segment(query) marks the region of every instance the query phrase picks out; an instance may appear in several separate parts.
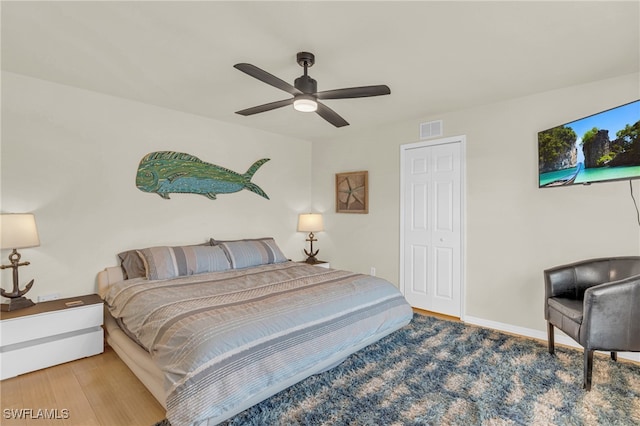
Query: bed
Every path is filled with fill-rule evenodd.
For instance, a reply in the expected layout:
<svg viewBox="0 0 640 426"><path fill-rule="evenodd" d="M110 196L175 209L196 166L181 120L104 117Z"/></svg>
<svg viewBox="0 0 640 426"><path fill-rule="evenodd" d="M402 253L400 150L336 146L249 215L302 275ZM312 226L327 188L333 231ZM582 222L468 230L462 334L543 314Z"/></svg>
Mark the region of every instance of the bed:
<svg viewBox="0 0 640 426"><path fill-rule="evenodd" d="M133 259L143 261L136 274L121 256L121 265L109 267L98 274L98 290L105 303L106 341L162 405L172 426L217 424L288 387L310 376L334 367L351 354L408 324L412 317L412 310L396 287L381 278L295 262L287 260L272 239L256 239L178 247L155 247L129 252Z"/></svg>

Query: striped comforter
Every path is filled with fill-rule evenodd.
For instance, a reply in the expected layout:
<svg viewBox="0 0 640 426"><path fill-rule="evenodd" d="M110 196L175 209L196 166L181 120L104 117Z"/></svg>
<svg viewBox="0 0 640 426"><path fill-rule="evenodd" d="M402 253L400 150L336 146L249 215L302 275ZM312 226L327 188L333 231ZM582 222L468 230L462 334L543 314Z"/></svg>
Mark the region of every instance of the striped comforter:
<svg viewBox="0 0 640 426"><path fill-rule="evenodd" d="M156 281L134 279L115 283L104 298L112 315L121 321L140 344L145 347L164 374L167 399L167 417L173 426L217 423L236 413L239 406L272 388L280 390L283 384L337 354L347 355L373 339L377 339L407 324L412 316L411 309L399 291L389 282L375 277L291 262Z"/></svg>

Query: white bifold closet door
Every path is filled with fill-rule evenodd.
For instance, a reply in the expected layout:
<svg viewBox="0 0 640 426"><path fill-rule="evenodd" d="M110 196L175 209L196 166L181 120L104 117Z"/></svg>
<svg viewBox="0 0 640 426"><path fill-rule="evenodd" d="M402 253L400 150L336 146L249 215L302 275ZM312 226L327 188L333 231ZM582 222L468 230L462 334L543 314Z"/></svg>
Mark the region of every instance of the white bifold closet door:
<svg viewBox="0 0 640 426"><path fill-rule="evenodd" d="M414 307L457 317L461 316L462 256L462 139L456 139L445 143L437 143L405 145L402 150L402 186L401 207L402 211L401 230L402 245L401 250L401 288L408 302Z"/></svg>

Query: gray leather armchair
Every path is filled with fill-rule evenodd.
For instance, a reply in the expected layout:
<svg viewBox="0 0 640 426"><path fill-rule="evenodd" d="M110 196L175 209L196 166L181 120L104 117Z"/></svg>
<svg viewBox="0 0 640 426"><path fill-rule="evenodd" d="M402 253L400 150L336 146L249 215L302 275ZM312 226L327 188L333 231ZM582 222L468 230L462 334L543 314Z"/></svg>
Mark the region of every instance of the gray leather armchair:
<svg viewBox="0 0 640 426"><path fill-rule="evenodd" d="M640 352L640 256L607 258L592 259L555 267L544 271L545 285L545 317L548 327L548 337L549 353L554 354L554 326L563 331L584 347L584 388L590 391L594 349L610 352L613 360L617 360L617 351Z"/></svg>

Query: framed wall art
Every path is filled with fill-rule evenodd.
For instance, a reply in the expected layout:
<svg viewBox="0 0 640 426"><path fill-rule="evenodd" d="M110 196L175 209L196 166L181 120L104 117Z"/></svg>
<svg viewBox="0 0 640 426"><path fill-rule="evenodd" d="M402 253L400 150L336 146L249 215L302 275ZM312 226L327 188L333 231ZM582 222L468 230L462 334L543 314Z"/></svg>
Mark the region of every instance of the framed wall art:
<svg viewBox="0 0 640 426"><path fill-rule="evenodd" d="M336 173L336 213L349 213L368 214L368 171L356 171L358 172Z"/></svg>

